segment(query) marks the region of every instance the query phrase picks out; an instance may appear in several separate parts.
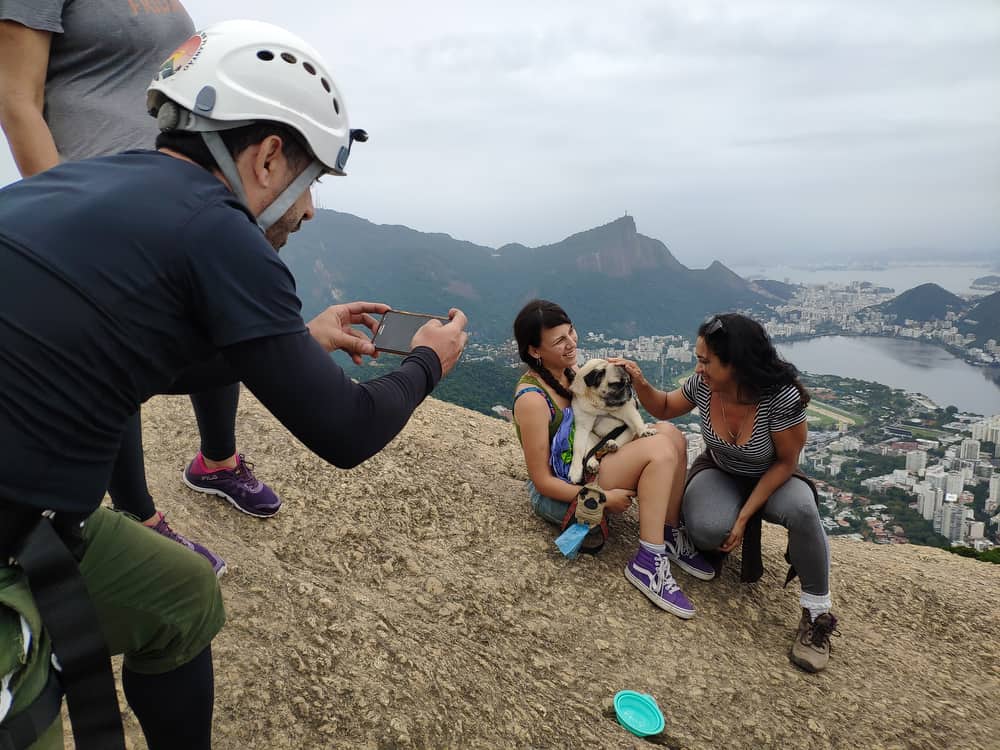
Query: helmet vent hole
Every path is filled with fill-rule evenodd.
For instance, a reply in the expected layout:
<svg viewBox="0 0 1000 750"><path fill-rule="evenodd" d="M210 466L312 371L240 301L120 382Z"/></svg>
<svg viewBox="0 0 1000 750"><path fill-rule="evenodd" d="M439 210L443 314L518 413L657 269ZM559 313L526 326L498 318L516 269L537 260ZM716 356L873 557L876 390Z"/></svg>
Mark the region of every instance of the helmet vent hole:
<svg viewBox="0 0 1000 750"><path fill-rule="evenodd" d="M294 64L298 61L295 56L286 52L281 53L281 58L286 62L290 64Z"/></svg>
<svg viewBox="0 0 1000 750"><path fill-rule="evenodd" d="M314 66L310 63L304 61L302 64L305 71L311 75L316 75L316 70Z"/></svg>
<svg viewBox="0 0 1000 750"><path fill-rule="evenodd" d="M335 98L333 98L333 106L335 110L335 111L338 115L340 112L340 108L338 100Z"/></svg>
<svg viewBox="0 0 1000 750"><path fill-rule="evenodd" d="M324 78L323 79L322 77L321 82L326 92L331 92L331 87L328 81Z"/></svg>
<svg viewBox="0 0 1000 750"><path fill-rule="evenodd" d="M259 60L265 61L269 61L273 60L275 56L272 51L266 50L260 50L256 53Z"/></svg>

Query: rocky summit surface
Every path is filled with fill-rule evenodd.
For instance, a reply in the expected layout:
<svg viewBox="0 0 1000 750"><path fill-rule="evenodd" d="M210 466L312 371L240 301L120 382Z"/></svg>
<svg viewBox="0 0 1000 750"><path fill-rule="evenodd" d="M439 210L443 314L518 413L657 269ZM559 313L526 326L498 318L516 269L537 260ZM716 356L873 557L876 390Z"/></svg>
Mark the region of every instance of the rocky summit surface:
<svg viewBox="0 0 1000 750"><path fill-rule="evenodd" d="M600 554L569 561L557 553L552 530L530 513L523 464L511 425L429 398L404 430L383 452L352 471L339 470L316 459L244 390L238 428L239 445L285 502L273 519L256 520L180 485L181 470L197 448L197 431L187 398L161 396L143 408L147 465L152 493L177 530L214 548L228 560L229 572L221 581L230 621L215 642L216 696L214 747L218 750L328 748L699 748L1000 748L1000 568L933 549L832 540L833 594L840 632L829 669L815 676L798 670L786 658L799 613L795 584L783 590L785 531L764 524L765 577L754 585L740 584L735 559L714 582L702 582L678 572L677 579L699 610L688 622L656 609L624 579L622 570L638 541L635 511L615 520L612 539ZM663 734L644 740L628 734L616 721L610 708L614 694L625 688L653 695L667 719ZM133 717L126 716L131 747L146 747Z"/></svg>

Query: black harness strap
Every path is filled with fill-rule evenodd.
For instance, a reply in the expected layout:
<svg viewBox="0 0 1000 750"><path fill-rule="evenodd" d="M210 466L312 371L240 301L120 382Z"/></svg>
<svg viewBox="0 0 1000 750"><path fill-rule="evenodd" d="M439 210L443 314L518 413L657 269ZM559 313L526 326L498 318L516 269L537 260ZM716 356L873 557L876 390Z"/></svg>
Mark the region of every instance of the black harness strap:
<svg viewBox="0 0 1000 750"><path fill-rule="evenodd" d="M15 716L5 719L0 725L0 750L20 750L31 746L52 724L60 713L63 691L54 669L50 669L48 679L43 690L35 699L33 703Z"/></svg>
<svg viewBox="0 0 1000 750"><path fill-rule="evenodd" d="M607 442L615 439L625 431L626 426L624 423L610 430L585 456L583 462L585 467L589 459L605 446Z"/></svg>
<svg viewBox="0 0 1000 750"><path fill-rule="evenodd" d="M56 532L49 518L41 516L14 554L17 563L25 573L44 626L52 638L53 648L62 670L61 681L66 694L74 738L78 750L125 750L124 736L109 654L98 619L76 561L61 537Z"/></svg>

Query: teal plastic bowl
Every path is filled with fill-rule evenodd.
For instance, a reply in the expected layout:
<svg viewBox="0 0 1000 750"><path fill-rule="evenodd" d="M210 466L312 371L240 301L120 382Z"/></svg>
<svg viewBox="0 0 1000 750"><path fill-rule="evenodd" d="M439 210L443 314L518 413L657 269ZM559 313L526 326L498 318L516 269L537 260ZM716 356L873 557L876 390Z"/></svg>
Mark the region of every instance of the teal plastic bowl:
<svg viewBox="0 0 1000 750"><path fill-rule="evenodd" d="M633 734L640 737L644 737L657 734L663 731L665 724L663 715L652 696L629 690L621 690L614 696L614 706L619 723L626 729Z"/></svg>

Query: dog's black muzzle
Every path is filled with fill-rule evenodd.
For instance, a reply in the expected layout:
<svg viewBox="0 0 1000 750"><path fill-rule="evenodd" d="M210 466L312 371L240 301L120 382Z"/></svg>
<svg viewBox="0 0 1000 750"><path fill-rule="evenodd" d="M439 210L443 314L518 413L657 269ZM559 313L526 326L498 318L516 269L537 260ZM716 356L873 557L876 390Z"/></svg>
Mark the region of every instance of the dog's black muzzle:
<svg viewBox="0 0 1000 750"><path fill-rule="evenodd" d="M605 404L610 408L620 407L633 399L634 393L631 384L627 379L616 383L608 383L608 392L604 399Z"/></svg>

